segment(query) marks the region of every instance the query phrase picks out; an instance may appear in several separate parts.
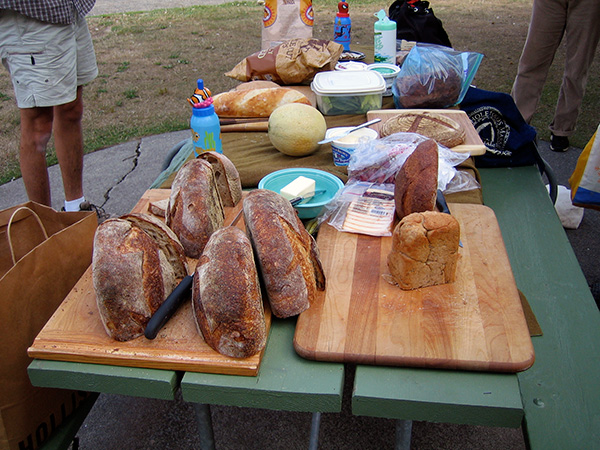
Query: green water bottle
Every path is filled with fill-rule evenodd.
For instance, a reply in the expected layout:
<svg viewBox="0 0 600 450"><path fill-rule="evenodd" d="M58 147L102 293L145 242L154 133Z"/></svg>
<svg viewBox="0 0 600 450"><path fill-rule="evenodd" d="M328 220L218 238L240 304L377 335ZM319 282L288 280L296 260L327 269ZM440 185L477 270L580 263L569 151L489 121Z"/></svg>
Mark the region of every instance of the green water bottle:
<svg viewBox="0 0 600 450"><path fill-rule="evenodd" d="M394 64L396 63L396 23L388 18L384 10L383 9L374 15L380 19L374 23L374 61L376 62Z"/></svg>

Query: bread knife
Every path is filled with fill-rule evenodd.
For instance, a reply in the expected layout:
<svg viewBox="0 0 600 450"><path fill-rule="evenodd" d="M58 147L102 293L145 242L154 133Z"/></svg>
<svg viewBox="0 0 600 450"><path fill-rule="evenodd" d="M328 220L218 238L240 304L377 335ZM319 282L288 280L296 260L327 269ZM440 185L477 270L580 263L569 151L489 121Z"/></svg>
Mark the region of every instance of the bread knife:
<svg viewBox="0 0 600 450"><path fill-rule="evenodd" d="M300 203L305 200L314 198L326 192L326 190L324 189L319 189L321 190L316 190L312 195L308 196L299 196L294 198L290 200L290 203L294 206Z"/></svg>
<svg viewBox="0 0 600 450"><path fill-rule="evenodd" d="M151 340L155 338L160 330L173 315L177 310L181 304L188 296L192 287L193 275L187 275L171 293L152 316L146 326L144 334L146 338Z"/></svg>
<svg viewBox="0 0 600 450"><path fill-rule="evenodd" d="M437 190L436 201L436 205L440 210L442 213L451 214L443 192L439 189ZM459 247L463 247L462 241L460 239L459 242Z"/></svg>

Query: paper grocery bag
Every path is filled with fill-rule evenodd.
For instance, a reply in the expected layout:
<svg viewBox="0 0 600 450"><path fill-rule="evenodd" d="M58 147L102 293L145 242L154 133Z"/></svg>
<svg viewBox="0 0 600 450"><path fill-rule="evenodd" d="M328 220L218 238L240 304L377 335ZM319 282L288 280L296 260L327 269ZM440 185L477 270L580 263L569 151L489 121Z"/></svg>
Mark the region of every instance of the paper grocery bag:
<svg viewBox="0 0 600 450"><path fill-rule="evenodd" d="M0 212L0 357L2 361L0 372L0 449L39 448L52 433L77 407L88 394L60 389L38 388L31 385L26 369L31 361L27 354L27 349L54 312L91 263L94 233L97 227L97 218L95 212L59 212L33 202L29 202Z"/></svg>
<svg viewBox="0 0 600 450"><path fill-rule="evenodd" d="M312 0L264 0L264 7L261 50L265 50L283 43L284 41L296 38L311 38L313 33L314 14L312 6Z"/></svg>

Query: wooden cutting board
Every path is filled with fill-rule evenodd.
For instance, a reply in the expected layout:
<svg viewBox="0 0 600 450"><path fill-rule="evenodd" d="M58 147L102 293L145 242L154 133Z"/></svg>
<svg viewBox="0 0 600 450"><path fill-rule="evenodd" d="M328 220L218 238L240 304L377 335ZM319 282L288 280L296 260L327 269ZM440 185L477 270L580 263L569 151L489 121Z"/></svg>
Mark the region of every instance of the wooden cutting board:
<svg viewBox="0 0 600 450"><path fill-rule="evenodd" d="M534 352L520 300L495 214L487 206L467 204L451 204L450 209L460 223L462 244L457 271L457 279L454 283L408 291L404 291L388 281L387 256L391 248L391 237L377 237L339 232L329 225L322 225L318 237L318 244L327 280L326 290L320 293L313 305L298 318L294 342L295 349L303 357L316 360L370 364L485 371L514 372L525 370L533 364Z"/></svg>
<svg viewBox="0 0 600 450"><path fill-rule="evenodd" d="M263 352L248 358L240 359L227 357L215 351L206 344L196 327L192 314L191 300L186 300L154 340L148 340L143 336L127 342L119 342L109 337L104 329L98 312L90 267L76 285L38 335L28 350L28 355L33 358L114 365L225 374L255 376L258 372ZM146 192L132 211L147 213L149 202L168 198L170 190L154 189ZM226 208L225 224L230 224L241 210L242 201L235 208ZM271 315L267 307L266 314L267 328L270 329ZM236 225L245 231L243 214ZM191 274L195 268L197 260L189 259Z"/></svg>
<svg viewBox="0 0 600 450"><path fill-rule="evenodd" d="M473 156L483 155L487 149L473 125L466 112L458 109L438 109L434 110L428 109L390 109L388 110L376 110L367 112L367 120L371 120L377 118L382 118L381 122L375 124L369 127L379 132L385 121L398 114L404 112L429 112L443 115L454 120L464 128L466 136L463 144L454 147L450 150L461 153L468 153Z"/></svg>

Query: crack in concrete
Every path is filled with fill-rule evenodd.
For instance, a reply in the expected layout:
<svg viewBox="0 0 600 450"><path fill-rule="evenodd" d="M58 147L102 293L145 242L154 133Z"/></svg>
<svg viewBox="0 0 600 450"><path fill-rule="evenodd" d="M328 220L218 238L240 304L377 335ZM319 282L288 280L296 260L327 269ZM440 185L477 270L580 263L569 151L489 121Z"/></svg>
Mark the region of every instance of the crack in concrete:
<svg viewBox="0 0 600 450"><path fill-rule="evenodd" d="M135 149L135 154L131 156L124 159L123 161L129 159L133 159L133 164L132 168L111 187L105 192L104 197L104 201L101 206L103 208L110 199L110 195L113 189L122 183L137 167L140 155L141 155L141 147L142 141L140 138Z"/></svg>

